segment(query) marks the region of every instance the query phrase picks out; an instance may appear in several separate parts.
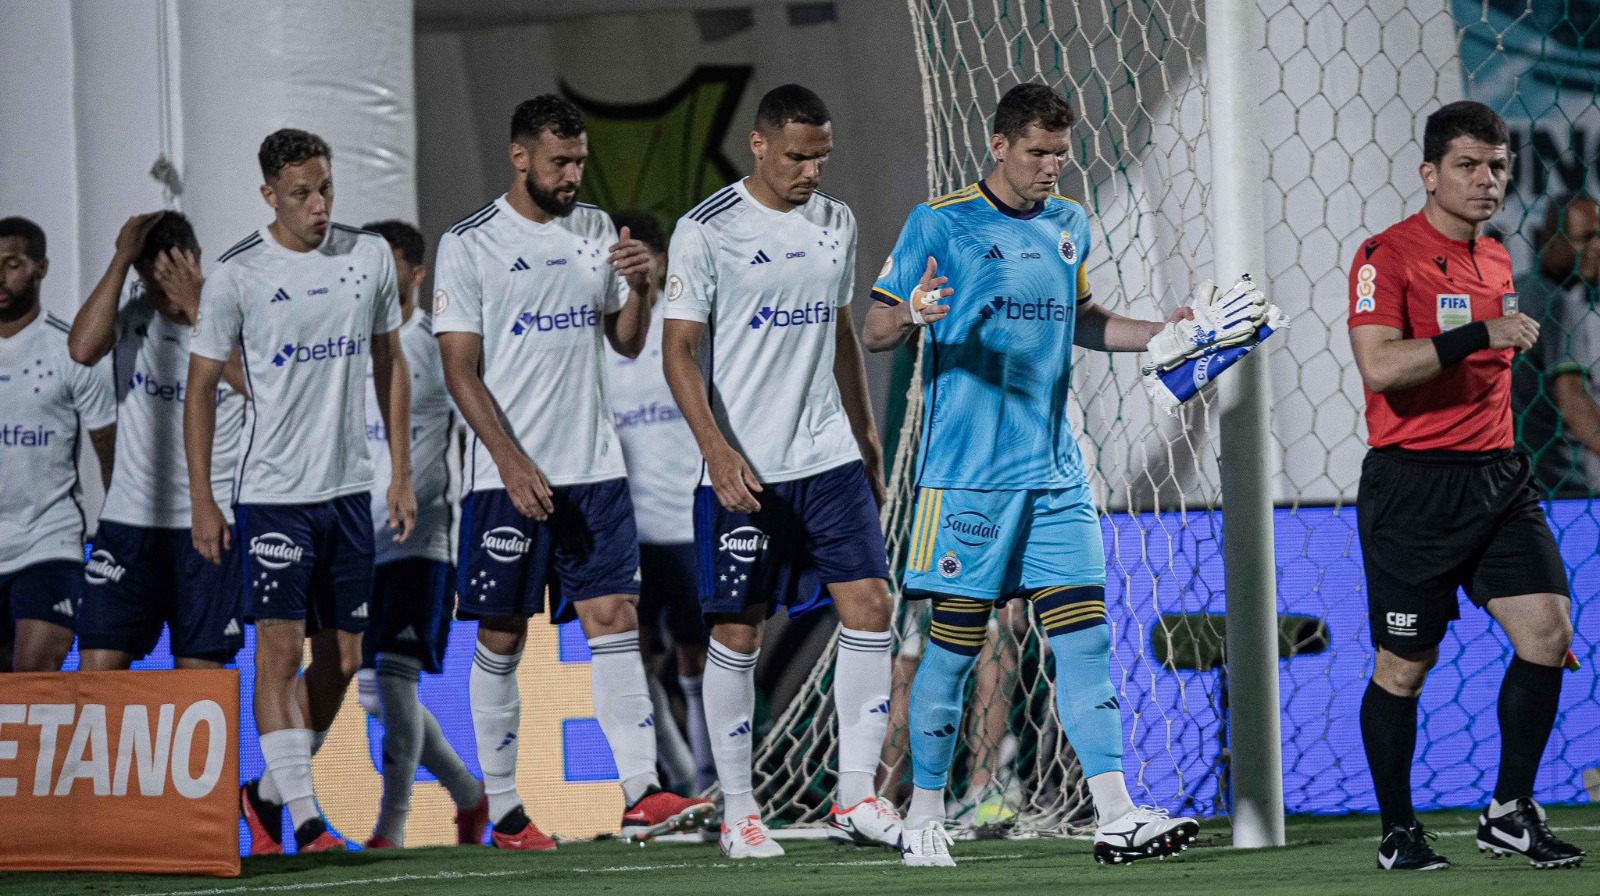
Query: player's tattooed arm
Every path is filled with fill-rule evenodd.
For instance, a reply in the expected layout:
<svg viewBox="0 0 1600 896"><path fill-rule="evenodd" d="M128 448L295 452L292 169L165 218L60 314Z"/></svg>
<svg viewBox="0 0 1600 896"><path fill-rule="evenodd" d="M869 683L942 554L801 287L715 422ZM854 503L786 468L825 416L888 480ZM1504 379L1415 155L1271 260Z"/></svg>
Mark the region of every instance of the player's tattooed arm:
<svg viewBox="0 0 1600 896"><path fill-rule="evenodd" d="M629 294L624 306L618 312L605 316L605 333L614 350L628 358L636 358L642 352L650 324L650 316L654 302L656 262L647 245L631 236L630 229L625 225L620 231L618 241L609 248L608 264L628 282Z"/></svg>
<svg viewBox="0 0 1600 896"><path fill-rule="evenodd" d="M104 488L109 489L113 471L114 461L116 433L116 427L114 423L103 428L89 431L90 440L100 465L101 477Z"/></svg>
<svg viewBox="0 0 1600 896"><path fill-rule="evenodd" d="M486 448L495 464L510 499L519 512L536 520L545 520L553 510L552 493L548 480L513 437L498 404L483 382L480 370L482 338L479 334L466 332L446 332L438 334L441 356L448 390L463 418Z"/></svg>
<svg viewBox="0 0 1600 896"><path fill-rule="evenodd" d="M106 270L76 314L68 338L69 352L73 361L91 367L115 346L118 307L125 281L140 253L150 230L165 212L158 211L130 217L122 227L116 239L114 252Z"/></svg>
<svg viewBox="0 0 1600 896"><path fill-rule="evenodd" d="M852 431L862 455L877 504L882 508L886 493L883 474L883 453L869 395L864 361L848 309L841 309L844 313L838 314L836 328L836 347L833 372Z"/></svg>
<svg viewBox="0 0 1600 896"><path fill-rule="evenodd" d="M714 419L707 396L705 382L698 364L700 341L705 324L695 321L668 318L665 322L663 338L663 368L670 389L701 450L718 500L727 509L748 514L759 510L760 504L756 497L763 489L752 469L740 453L729 444Z"/></svg>
<svg viewBox="0 0 1600 896"><path fill-rule="evenodd" d="M401 346L398 329L383 333L374 333L372 337L372 362L375 392L388 437L392 472L387 498L388 524L396 532L394 540L400 543L409 537L416 521L417 505L412 483L410 448L410 376L407 361Z"/></svg>
<svg viewBox="0 0 1600 896"><path fill-rule="evenodd" d="M220 564L221 552L229 546L231 538L225 519L216 501L211 484L212 449L215 432L216 390L222 376L224 362L191 353L184 402L184 439L187 467L189 471L193 544L198 553L214 564Z"/></svg>

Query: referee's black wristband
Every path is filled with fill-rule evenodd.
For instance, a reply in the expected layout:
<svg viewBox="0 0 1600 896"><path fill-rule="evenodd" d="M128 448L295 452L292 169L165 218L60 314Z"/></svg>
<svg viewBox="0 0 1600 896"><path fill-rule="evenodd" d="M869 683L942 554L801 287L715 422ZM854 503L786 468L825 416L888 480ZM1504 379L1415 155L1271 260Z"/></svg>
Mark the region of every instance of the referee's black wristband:
<svg viewBox="0 0 1600 896"><path fill-rule="evenodd" d="M1490 338L1486 322L1478 321L1444 332L1431 338L1442 367L1447 368L1462 361L1472 353L1490 347Z"/></svg>

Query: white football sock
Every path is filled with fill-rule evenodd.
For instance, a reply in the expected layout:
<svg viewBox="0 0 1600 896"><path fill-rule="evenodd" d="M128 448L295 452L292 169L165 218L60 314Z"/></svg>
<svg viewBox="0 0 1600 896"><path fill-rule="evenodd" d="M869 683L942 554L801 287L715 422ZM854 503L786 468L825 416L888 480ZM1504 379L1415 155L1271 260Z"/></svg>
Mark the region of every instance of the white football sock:
<svg viewBox="0 0 1600 896"><path fill-rule="evenodd" d="M376 657L377 684L381 703L384 732L381 747L383 785L379 813L372 833L399 846L404 846L405 825L417 766L420 761L423 738L422 709L417 696L417 686L422 664L412 657L381 652Z"/></svg>
<svg viewBox="0 0 1600 896"><path fill-rule="evenodd" d="M753 793L752 757L753 753L754 671L760 650L747 654L738 653L712 639L709 646L704 685L707 724L710 732L711 748L725 800L724 818L730 820L760 813Z"/></svg>
<svg viewBox="0 0 1600 896"><path fill-rule="evenodd" d="M377 685L376 670L372 668L361 668L356 674L355 679L359 704L367 714L381 721L382 717Z"/></svg>
<svg viewBox="0 0 1600 896"><path fill-rule="evenodd" d="M516 774L521 705L516 673L522 654L500 655L479 643L476 647L469 683L469 696L480 767L484 775L484 789L488 796L491 823L496 823L522 802L517 791Z"/></svg>
<svg viewBox="0 0 1600 896"><path fill-rule="evenodd" d="M876 794L874 781L888 724L890 695L891 637L888 632L871 632L840 628L833 689L839 726L838 765L839 772L838 803L848 809Z"/></svg>
<svg viewBox="0 0 1600 896"><path fill-rule="evenodd" d="M711 741L708 733L703 692L704 678L703 674L695 676L679 676L679 681L685 700L688 741L696 767L696 790L703 792L716 782L715 760L712 754Z"/></svg>
<svg viewBox="0 0 1600 896"><path fill-rule="evenodd" d="M643 797L650 787L660 786L656 771L656 735L649 690L638 644L638 631L588 638L591 654L591 687L596 716L611 748L626 802L629 807Z"/></svg>
<svg viewBox="0 0 1600 896"><path fill-rule="evenodd" d="M459 810L468 810L475 808L482 800L485 792L482 784L474 777L458 753L445 736L434 714L419 700L423 734L420 764L435 776L439 782L450 794L452 801Z"/></svg>
<svg viewBox="0 0 1600 896"><path fill-rule="evenodd" d="M942 823L946 820L944 790L915 787L904 823L907 830L922 830L930 822L936 821Z"/></svg>
<svg viewBox="0 0 1600 896"><path fill-rule="evenodd" d="M665 771L668 789L676 791L693 787L695 773L694 761L687 744L675 721L669 700L662 684L656 676L647 674L647 679L655 722L656 742L659 766Z"/></svg>
<svg viewBox="0 0 1600 896"><path fill-rule="evenodd" d="M1088 778L1087 782L1096 811L1097 824L1105 824L1115 820L1132 811L1135 807L1127 790L1123 772L1119 770L1105 772Z"/></svg>
<svg viewBox="0 0 1600 896"><path fill-rule="evenodd" d="M266 765L265 779L271 777L277 791L290 813L293 827L297 829L303 824L318 817L319 813L315 800L311 769L311 732L306 729L285 729L260 735L260 746Z"/></svg>

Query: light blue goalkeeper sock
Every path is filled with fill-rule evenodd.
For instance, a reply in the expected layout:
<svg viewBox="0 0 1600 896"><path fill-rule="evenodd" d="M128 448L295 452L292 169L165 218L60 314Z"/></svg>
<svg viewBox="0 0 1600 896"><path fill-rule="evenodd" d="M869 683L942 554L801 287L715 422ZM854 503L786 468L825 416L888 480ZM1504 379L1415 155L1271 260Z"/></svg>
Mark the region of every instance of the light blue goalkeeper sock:
<svg viewBox="0 0 1600 896"><path fill-rule="evenodd" d="M936 643L928 642L911 690L909 709L910 743L915 787L941 791L945 786L961 724L964 683L977 657L951 651Z"/></svg>
<svg viewBox="0 0 1600 896"><path fill-rule="evenodd" d="M1088 779L1106 772L1122 770L1122 724L1119 701L1111 681L1109 667L1109 628L1104 623L1087 628L1051 635L1048 640L1055 659L1056 699L1060 723L1081 764L1083 776Z"/></svg>

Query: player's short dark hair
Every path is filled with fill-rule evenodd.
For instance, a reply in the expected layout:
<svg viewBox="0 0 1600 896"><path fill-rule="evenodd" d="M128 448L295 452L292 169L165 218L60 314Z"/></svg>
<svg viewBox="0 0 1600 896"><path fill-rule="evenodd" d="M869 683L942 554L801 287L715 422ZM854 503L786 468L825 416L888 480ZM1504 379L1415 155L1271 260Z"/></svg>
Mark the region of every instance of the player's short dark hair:
<svg viewBox="0 0 1600 896"><path fill-rule="evenodd" d="M544 94L526 100L517 106L513 114L510 130L510 138L512 142L528 139L537 139L541 132L548 131L557 138L570 139L583 135L586 131L586 125L582 111L573 102L554 94Z"/></svg>
<svg viewBox="0 0 1600 896"><path fill-rule="evenodd" d="M1503 146L1509 144L1509 131L1503 119L1489 107L1479 102L1464 100L1445 105L1428 116L1424 129L1423 156L1425 162L1437 165L1441 162L1450 143L1458 137L1466 136L1494 146Z"/></svg>
<svg viewBox="0 0 1600 896"><path fill-rule="evenodd" d="M13 216L0 219L0 238L19 237L25 241L24 253L35 261L43 261L46 257L47 244L45 234L42 228L31 220L18 216Z"/></svg>
<svg viewBox="0 0 1600 896"><path fill-rule="evenodd" d="M331 161L331 148L321 137L303 130L291 128L283 128L267 136L263 141L258 152L258 159L264 179L269 182L276 179L283 168L303 164L311 159L321 157Z"/></svg>
<svg viewBox="0 0 1600 896"><path fill-rule="evenodd" d="M409 223L396 219L388 219L365 224L363 229L375 232L383 236L393 250L398 250L405 261L414 266L422 266L425 255L425 240L419 229Z"/></svg>
<svg viewBox="0 0 1600 896"><path fill-rule="evenodd" d="M1076 118L1066 99L1050 87L1036 83L1025 83L1013 87L1004 94L997 105L991 133L1003 135L1009 143L1020 139L1032 124L1047 132L1064 131L1071 127Z"/></svg>
<svg viewBox="0 0 1600 896"><path fill-rule="evenodd" d="M657 217L649 211L633 209L610 212L611 220L619 231L625 226L629 228L631 237L644 243L652 253L664 253L668 249L665 233Z"/></svg>
<svg viewBox="0 0 1600 896"><path fill-rule="evenodd" d="M789 123L816 126L828 124L831 120L830 113L820 97L809 89L797 84L785 84L771 90L763 96L758 106L755 118L755 129L765 132L780 130Z"/></svg>
<svg viewBox="0 0 1600 896"><path fill-rule="evenodd" d="M174 248L191 253L198 258L201 252L197 237L190 221L180 212L168 210L164 212L152 226L145 239L135 263L135 267L149 269L160 255Z"/></svg>

